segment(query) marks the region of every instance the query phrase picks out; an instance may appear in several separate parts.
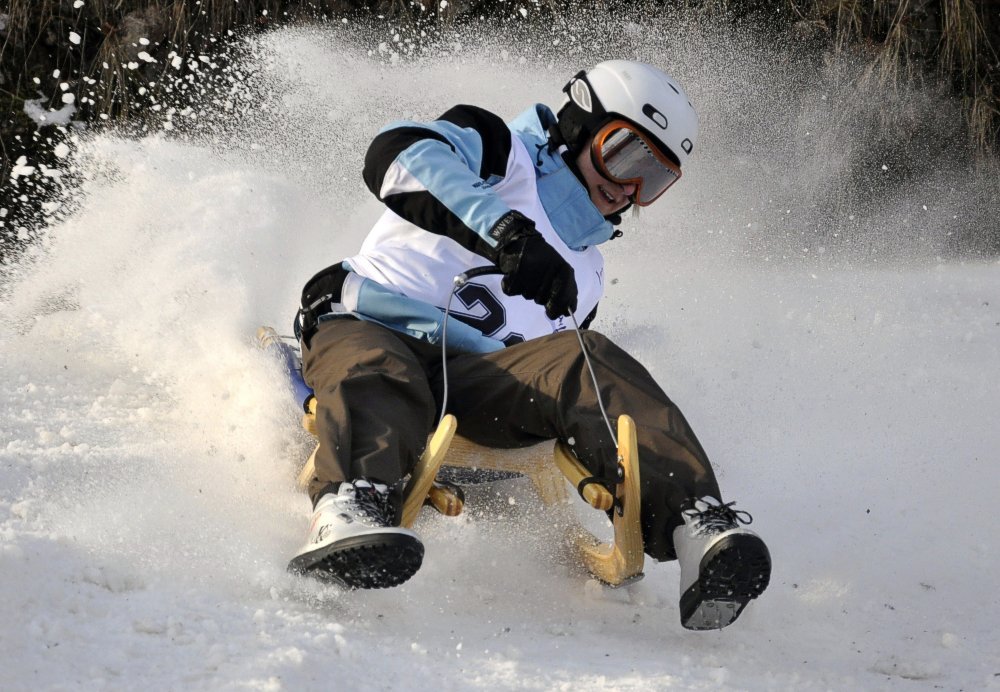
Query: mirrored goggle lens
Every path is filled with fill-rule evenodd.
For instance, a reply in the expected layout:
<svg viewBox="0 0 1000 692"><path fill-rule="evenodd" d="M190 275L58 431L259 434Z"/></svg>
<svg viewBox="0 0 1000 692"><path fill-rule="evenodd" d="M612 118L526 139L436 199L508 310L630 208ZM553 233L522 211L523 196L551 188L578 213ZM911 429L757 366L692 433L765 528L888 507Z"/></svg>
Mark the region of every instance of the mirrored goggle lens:
<svg viewBox="0 0 1000 692"><path fill-rule="evenodd" d="M642 137L632 130L621 128L613 131L604 138L599 149L599 154L606 172L612 180L621 184L633 183L638 186L635 202L641 206L650 204L657 198L680 177L680 171L663 160Z"/></svg>

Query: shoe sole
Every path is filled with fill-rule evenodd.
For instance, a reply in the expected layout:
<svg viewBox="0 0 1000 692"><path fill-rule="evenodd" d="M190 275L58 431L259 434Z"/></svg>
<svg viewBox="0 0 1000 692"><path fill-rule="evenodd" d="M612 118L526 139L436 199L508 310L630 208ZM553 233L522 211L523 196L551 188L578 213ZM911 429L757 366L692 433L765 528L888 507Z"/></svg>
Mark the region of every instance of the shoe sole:
<svg viewBox="0 0 1000 692"><path fill-rule="evenodd" d="M288 571L296 574L309 576L323 582L338 584L349 589L371 589L395 587L405 582L419 570L424 553L423 545L416 537L403 534L391 534L380 536L360 536L340 541L296 557L288 564Z"/></svg>
<svg viewBox="0 0 1000 692"><path fill-rule="evenodd" d="M761 539L753 533L739 533L721 538L703 557L700 566L699 579L681 596L680 609L682 626L691 630L708 630L724 628L736 620L749 602L762 594L769 583L771 568L769 552Z"/></svg>

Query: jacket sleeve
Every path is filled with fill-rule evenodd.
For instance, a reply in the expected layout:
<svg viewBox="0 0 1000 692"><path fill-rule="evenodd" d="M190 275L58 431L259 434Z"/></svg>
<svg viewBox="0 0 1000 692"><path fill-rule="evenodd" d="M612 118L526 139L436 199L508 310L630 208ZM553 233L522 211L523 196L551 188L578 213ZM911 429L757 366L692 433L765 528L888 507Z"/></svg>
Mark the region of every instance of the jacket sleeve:
<svg viewBox="0 0 1000 692"><path fill-rule="evenodd" d="M470 251L494 260L497 241L489 235L499 219L512 210L489 188L505 176L512 145L512 133L500 117L477 107L459 104L431 123L397 122L382 130L371 143L365 159L364 179L369 189L396 214L425 230L451 238Z"/></svg>

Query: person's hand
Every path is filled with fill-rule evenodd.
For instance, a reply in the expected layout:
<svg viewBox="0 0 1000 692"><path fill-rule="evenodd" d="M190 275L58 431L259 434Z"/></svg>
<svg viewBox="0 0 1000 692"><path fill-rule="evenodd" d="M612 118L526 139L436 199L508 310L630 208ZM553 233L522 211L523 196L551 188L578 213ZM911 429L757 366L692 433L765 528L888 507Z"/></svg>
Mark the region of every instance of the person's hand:
<svg viewBox="0 0 1000 692"><path fill-rule="evenodd" d="M498 240L496 263L504 275L500 286L507 295L518 295L544 306L549 320L571 314L577 308L577 288L573 269L554 248L545 241L531 220L518 212L512 211L500 219L490 234Z"/></svg>

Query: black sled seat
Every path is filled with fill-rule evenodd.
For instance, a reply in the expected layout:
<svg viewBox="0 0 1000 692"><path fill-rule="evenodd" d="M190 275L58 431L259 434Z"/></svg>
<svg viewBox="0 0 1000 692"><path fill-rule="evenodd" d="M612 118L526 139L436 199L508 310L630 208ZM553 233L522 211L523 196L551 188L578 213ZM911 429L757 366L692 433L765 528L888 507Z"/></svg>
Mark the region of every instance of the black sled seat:
<svg viewBox="0 0 1000 692"><path fill-rule="evenodd" d="M612 511L613 537L610 542L603 542L581 526L576 527L578 549L585 567L597 579L611 586L620 586L642 578L644 551L640 522L640 485L635 424L628 415L620 416L617 423L618 451L618 481L613 491L595 482L586 482L592 475L576 458L568 445L558 441L521 449L497 449L480 446L456 434L460 424L453 415L446 415L428 440L427 445L405 487L402 526L412 527L423 507L429 504L443 514L453 516L462 513L463 501L450 484L435 482L442 466L459 469L485 470L527 476L544 504L557 505L570 501L569 487L575 488L588 505L603 512ZM315 437L315 397L304 404L303 427ZM314 473L315 450L299 472L298 483L301 488L307 487ZM262 327L258 332L258 340L263 348L276 345L280 339L273 329ZM286 350L284 354L294 385L296 372Z"/></svg>

